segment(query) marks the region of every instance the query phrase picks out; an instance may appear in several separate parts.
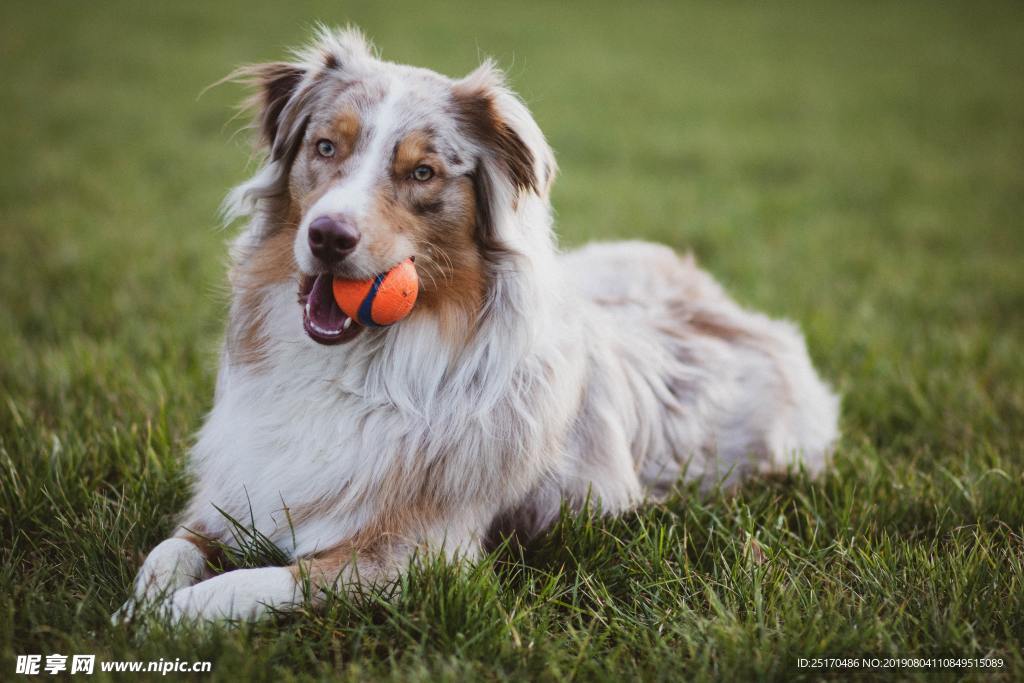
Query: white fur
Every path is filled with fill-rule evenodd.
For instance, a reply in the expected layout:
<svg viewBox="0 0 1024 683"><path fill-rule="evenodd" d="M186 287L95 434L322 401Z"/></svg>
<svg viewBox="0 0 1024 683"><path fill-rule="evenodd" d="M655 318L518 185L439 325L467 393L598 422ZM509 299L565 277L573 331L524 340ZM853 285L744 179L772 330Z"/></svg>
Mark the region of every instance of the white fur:
<svg viewBox="0 0 1024 683"><path fill-rule="evenodd" d="M112 619L115 623L124 620L129 620L139 607L157 602L178 590L192 585L202 580L206 575L206 558L193 542L180 538L169 538L160 543L151 551L136 578L133 596L114 614Z"/></svg>
<svg viewBox="0 0 1024 683"><path fill-rule="evenodd" d="M494 229L510 252L491 272L487 298L477 328L466 344L449 342L433 317L416 313L392 328L366 331L345 346L319 346L305 335L294 282L266 286L261 299L266 361L255 366L222 358L213 408L199 435L190 461L196 487L183 521L231 543L228 524L214 506L254 526L298 560L339 545L414 501L414 493L425 486L445 505L446 517L400 530L381 542L391 550L384 576L399 571L415 548L425 547L472 558L492 524L504 521L528 534L550 523L563 499L577 506L589 497L609 512L621 511L650 496L661 496L681 477L734 481L744 473L775 471L799 461L820 472L837 435L838 399L815 373L797 328L739 308L706 273L665 247L639 243L595 245L560 256L556 249L547 189L554 169L553 155L529 112L488 63L459 84L489 89L504 120L530 148L538 177L547 179L537 192L517 192L485 149L469 146L465 151L483 160L495 195ZM288 569L239 570L176 592L173 611L180 616L255 618L270 604L286 606L296 598ZM440 81L423 79L420 71L378 61L356 33L322 34L320 46L344 55L353 70L394 81L394 94L384 101L371 150L381 151L388 128L408 117L397 94L427 102ZM234 246L237 259L267 231L254 197L280 170L263 170L229 196L230 212L253 214L253 220ZM371 165L321 198L315 209L356 211L378 168ZM405 491L380 492L390 472L429 472L430 481L409 480ZM141 573L155 575L162 560L151 555ZM295 247L300 270L311 270L310 255ZM304 54L311 67L322 59L319 47Z"/></svg>
<svg viewBox="0 0 1024 683"><path fill-rule="evenodd" d="M285 609L302 601L301 590L289 569L280 566L254 569L242 569L220 575L193 586L176 591L169 602L171 621L229 619L236 620L254 620L264 615L271 609Z"/></svg>

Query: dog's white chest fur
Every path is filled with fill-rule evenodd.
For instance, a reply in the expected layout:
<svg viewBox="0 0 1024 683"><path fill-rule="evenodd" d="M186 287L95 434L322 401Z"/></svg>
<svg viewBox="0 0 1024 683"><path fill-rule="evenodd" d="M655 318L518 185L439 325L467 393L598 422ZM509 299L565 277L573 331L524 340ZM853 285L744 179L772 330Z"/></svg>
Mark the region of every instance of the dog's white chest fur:
<svg viewBox="0 0 1024 683"><path fill-rule="evenodd" d="M548 342L535 343L529 358L515 358L516 339L495 335L458 352L446 345L429 317L413 318L386 332L364 332L365 338L347 348L317 346L303 334L292 286L280 286L268 295L265 325L271 332L270 361L258 367L222 365L214 408L201 431L192 458L196 489L186 518L219 537L228 526L224 513L257 530L297 557L328 549L380 518L428 498L460 504L475 526L485 526L496 511L524 495L542 473L555 476L560 467L559 446L579 399L583 357L568 357ZM537 386L538 367L557 363L563 381ZM562 343L573 336L562 333Z"/></svg>
<svg viewBox="0 0 1024 683"><path fill-rule="evenodd" d="M329 382L308 376L300 369L289 378L280 373L264 376L241 372L230 380L201 434L195 452L196 504L204 500L209 506L202 518L204 527L215 530L226 526L213 504L248 526L252 522L259 531L281 546L301 555L328 547L363 523L360 505L344 503L358 499L356 488L370 486L369 469L386 466L397 454L383 444L368 458L365 435L360 429L361 408L358 398ZM379 416L377 423L394 422Z"/></svg>

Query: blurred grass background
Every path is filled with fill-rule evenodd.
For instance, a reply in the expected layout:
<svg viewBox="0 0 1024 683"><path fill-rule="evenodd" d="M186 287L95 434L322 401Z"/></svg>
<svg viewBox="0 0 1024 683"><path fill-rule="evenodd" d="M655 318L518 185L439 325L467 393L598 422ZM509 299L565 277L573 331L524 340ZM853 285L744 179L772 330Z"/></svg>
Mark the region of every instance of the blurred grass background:
<svg viewBox="0 0 1024 683"><path fill-rule="evenodd" d="M0 8L0 149L0 671L11 673L15 654L97 652L101 657L213 659L214 679L312 677L363 679L817 677L794 669L797 656L1002 656L1006 679L1024 672L1024 353L1024 7L1018 2L549 3L535 2L58 3L6 0ZM558 153L562 171L553 194L563 242L642 237L692 251L742 302L801 322L820 370L844 392L844 438L834 478L753 483L735 496L684 491L671 502L616 521L568 517L526 557L498 557L468 576L440 566L415 572L398 600L336 601L326 614L210 634L153 632L147 640L108 625L105 617L123 600L141 554L167 533L187 492L180 459L211 400L215 353L224 317L224 233L217 230L217 205L227 189L255 168L247 137L230 117L241 93L230 85L199 93L240 63L276 59L308 37L313 22L358 23L388 58L461 76L491 54L506 68ZM750 550L750 536L765 550L766 563Z"/></svg>

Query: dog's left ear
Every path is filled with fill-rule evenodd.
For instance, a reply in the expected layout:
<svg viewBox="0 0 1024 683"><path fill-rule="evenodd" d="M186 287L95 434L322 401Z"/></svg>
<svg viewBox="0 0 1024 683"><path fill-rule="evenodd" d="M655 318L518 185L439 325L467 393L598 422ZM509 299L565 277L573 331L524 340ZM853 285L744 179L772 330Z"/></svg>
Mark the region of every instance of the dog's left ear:
<svg viewBox="0 0 1024 683"><path fill-rule="evenodd" d="M455 84L453 90L456 116L466 133L483 148L485 161L499 177L488 179L492 182L503 180L510 184L515 200L524 193L531 192L546 200L557 169L553 153L543 134L524 103L506 86L504 74L489 60Z"/></svg>

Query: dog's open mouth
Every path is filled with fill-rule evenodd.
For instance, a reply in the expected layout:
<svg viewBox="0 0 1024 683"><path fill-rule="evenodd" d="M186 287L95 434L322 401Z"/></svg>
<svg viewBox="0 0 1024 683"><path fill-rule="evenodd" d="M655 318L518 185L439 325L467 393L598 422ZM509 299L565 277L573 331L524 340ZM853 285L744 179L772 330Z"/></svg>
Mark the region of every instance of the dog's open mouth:
<svg viewBox="0 0 1024 683"><path fill-rule="evenodd" d="M335 300L333 290L333 275L326 273L315 276L303 276L300 284L299 302L303 307L303 320L304 328L309 337L320 344L329 345L344 343L353 340L364 328L350 318L340 309Z"/></svg>

